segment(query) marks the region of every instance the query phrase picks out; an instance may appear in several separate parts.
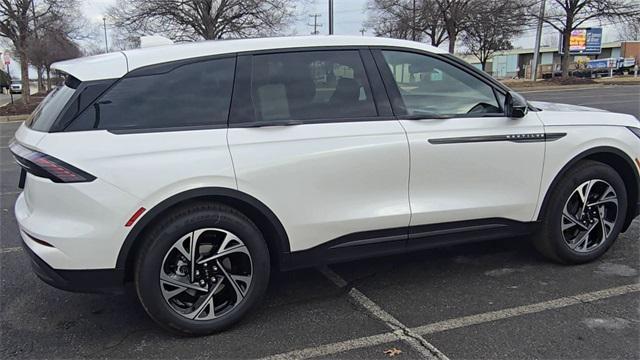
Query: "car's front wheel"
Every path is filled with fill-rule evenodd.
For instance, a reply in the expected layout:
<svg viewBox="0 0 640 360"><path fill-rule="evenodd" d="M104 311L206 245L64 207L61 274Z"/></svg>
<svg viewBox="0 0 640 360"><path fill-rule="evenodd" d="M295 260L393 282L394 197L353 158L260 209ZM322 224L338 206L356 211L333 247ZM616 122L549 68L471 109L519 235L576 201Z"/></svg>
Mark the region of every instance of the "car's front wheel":
<svg viewBox="0 0 640 360"><path fill-rule="evenodd" d="M143 246L138 255L135 271L135 284L139 299L150 316L163 327L186 334L202 335L220 331L234 324L259 303L267 287L270 269L268 250L261 233L248 218L236 210L225 205L202 202L179 208L157 222L145 237Z"/></svg>
<svg viewBox="0 0 640 360"><path fill-rule="evenodd" d="M566 173L561 181L552 189L540 230L534 239L535 246L542 254L551 259L559 262L577 264L591 261L599 257L607 251L619 235L625 219L627 206L627 195L623 179L614 169L603 163L592 161L582 161Z"/></svg>

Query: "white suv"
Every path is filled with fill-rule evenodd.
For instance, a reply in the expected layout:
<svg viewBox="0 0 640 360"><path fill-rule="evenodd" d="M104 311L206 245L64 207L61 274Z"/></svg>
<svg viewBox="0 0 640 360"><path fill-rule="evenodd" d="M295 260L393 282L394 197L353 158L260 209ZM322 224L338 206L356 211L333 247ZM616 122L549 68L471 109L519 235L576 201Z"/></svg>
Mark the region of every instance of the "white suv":
<svg viewBox="0 0 640 360"><path fill-rule="evenodd" d="M415 42L367 37L319 36L204 42L127 51L57 63L54 68L66 74L66 84L53 92L18 130L11 149L22 168L21 187L25 188L14 206L20 232L37 274L53 286L75 291L113 291L132 281L140 300L151 317L164 327L189 334L208 334L229 327L259 303L265 291L272 268L289 269L473 241L530 234L541 253L563 263L582 263L601 256L639 213L640 123L635 117L576 106L530 103L492 78L439 49Z"/></svg>

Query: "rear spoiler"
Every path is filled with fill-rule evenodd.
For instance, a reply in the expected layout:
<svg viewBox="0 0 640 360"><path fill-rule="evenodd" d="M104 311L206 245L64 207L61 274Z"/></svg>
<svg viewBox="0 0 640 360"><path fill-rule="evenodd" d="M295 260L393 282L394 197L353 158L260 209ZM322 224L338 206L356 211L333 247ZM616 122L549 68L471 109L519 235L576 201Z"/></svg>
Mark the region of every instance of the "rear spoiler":
<svg viewBox="0 0 640 360"><path fill-rule="evenodd" d="M115 52L100 55L78 58L54 63L50 68L72 76L80 81L88 81L120 78L128 72L127 57L121 52Z"/></svg>

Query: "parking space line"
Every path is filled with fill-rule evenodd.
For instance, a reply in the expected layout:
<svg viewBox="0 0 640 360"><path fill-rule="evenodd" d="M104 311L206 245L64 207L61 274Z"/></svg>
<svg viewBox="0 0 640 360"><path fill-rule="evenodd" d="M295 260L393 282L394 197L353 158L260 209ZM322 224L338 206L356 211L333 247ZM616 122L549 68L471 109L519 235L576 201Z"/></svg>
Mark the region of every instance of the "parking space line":
<svg viewBox="0 0 640 360"><path fill-rule="evenodd" d="M397 319L383 309L353 286L349 291L348 294L354 302L363 308L371 315L385 323L389 328L393 330L393 333L410 345L415 350L421 354L424 358L429 359L448 360L448 358L434 346L427 341L418 334L411 330ZM348 284L344 279L327 267L325 267L319 270L324 275L337 286L344 289Z"/></svg>
<svg viewBox="0 0 640 360"><path fill-rule="evenodd" d="M358 338L330 344L322 345L270 356L261 359L264 360L283 360L308 359L323 356L330 356L339 353L357 349L370 347L389 343L400 340L399 336L393 333L390 332L382 334Z"/></svg>
<svg viewBox="0 0 640 360"><path fill-rule="evenodd" d="M21 251L23 250L22 247L11 247L7 248L2 248L0 249L0 253L4 254L5 253L9 253Z"/></svg>
<svg viewBox="0 0 640 360"><path fill-rule="evenodd" d="M528 305L521 306L490 312L457 318L434 323L414 328L413 331L421 335L425 335L489 322L541 312L549 310L558 309L583 303L587 303L622 295L640 291L640 284L634 284L582 294L556 299Z"/></svg>
<svg viewBox="0 0 640 360"><path fill-rule="evenodd" d="M636 283L597 291L559 298L547 301L490 312L456 318L408 329L411 332L422 335L432 334L454 329L466 327L551 310L558 309L575 305L584 304L633 293L640 292L640 284ZM403 339L401 329L396 331L321 345L269 356L262 359L277 360L308 359L321 356L329 356L348 351L363 348L385 344ZM347 285L346 281L330 270L325 276L335 283L341 283L343 287Z"/></svg>

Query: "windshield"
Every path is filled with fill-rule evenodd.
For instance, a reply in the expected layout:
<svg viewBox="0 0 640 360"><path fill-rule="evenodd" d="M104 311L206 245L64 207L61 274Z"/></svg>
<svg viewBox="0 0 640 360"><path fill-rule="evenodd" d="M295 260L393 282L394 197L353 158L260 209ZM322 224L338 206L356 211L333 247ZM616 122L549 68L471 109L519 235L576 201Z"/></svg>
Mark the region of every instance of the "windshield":
<svg viewBox="0 0 640 360"><path fill-rule="evenodd" d="M54 89L45 98L38 106L27 121L27 126L35 130L48 132L58 116L71 97L72 97L75 91L76 90L65 85Z"/></svg>

